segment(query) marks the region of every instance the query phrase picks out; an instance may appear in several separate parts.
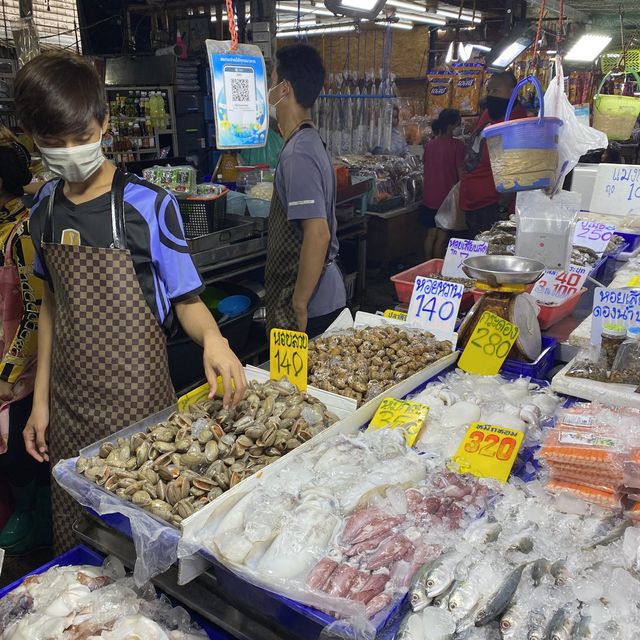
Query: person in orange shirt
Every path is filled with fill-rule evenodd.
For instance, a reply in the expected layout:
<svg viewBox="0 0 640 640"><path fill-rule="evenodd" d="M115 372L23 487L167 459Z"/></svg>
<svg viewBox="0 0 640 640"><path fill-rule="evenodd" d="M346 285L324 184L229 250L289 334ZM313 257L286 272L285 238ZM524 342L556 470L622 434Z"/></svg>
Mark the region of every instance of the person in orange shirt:
<svg viewBox="0 0 640 640"><path fill-rule="evenodd" d="M467 150L463 175L461 179L459 206L464 211L469 234L471 238L488 229L498 220L507 218L514 201L514 194L499 194L496 190L487 145L481 135L486 126L504 121L509 100L517 82L513 74L509 72L502 72L491 77L487 85L487 107L481 115ZM517 102L511 113L510 120L527 117L527 111Z"/></svg>

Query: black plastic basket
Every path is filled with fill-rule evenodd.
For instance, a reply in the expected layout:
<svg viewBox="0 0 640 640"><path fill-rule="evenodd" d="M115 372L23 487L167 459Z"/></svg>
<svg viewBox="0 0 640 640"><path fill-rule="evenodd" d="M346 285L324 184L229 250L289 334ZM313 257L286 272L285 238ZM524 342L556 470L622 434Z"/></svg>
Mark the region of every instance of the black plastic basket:
<svg viewBox="0 0 640 640"><path fill-rule="evenodd" d="M202 198L179 198L178 201L186 238L195 238L213 233L223 228L226 215L226 206L227 190L218 196Z"/></svg>

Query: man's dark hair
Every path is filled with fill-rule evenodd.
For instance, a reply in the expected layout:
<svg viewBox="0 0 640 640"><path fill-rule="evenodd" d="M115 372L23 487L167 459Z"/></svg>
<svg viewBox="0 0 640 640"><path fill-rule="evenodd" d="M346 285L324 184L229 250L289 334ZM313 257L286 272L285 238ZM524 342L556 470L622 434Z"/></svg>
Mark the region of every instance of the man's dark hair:
<svg viewBox="0 0 640 640"><path fill-rule="evenodd" d="M292 86L295 98L299 105L308 109L312 107L322 90L325 77L325 69L320 55L313 47L302 44L297 44L278 49L276 56L276 71L278 82L288 80Z"/></svg>
<svg viewBox="0 0 640 640"><path fill-rule="evenodd" d="M30 133L41 136L60 136L79 135L86 132L95 118L101 126L108 111L102 81L92 65L78 56L69 53L50 51L38 56L26 64L18 73L15 82L15 105L18 118L23 128Z"/></svg>

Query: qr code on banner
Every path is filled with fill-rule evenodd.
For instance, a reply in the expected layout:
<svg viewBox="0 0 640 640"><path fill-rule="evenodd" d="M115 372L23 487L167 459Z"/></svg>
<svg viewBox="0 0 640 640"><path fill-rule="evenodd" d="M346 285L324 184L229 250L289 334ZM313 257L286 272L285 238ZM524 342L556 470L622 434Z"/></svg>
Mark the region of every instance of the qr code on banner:
<svg viewBox="0 0 640 640"><path fill-rule="evenodd" d="M233 78L231 81L231 91L232 95L231 97L233 102L248 102L250 98L249 91L249 80L242 78Z"/></svg>

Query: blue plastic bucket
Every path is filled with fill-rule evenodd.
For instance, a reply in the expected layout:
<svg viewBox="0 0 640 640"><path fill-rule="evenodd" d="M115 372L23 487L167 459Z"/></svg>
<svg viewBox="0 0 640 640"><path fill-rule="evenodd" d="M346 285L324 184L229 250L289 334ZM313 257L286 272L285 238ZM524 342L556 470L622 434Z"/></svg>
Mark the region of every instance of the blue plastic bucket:
<svg viewBox="0 0 640 640"><path fill-rule="evenodd" d="M504 122L488 126L483 130L482 135L487 143L496 190L500 192L512 192L550 188L555 184L558 155L558 147L559 131L563 124L562 119L544 116L544 101L540 84L535 77L529 76L516 85L508 105ZM532 83L536 89L540 104L540 110L537 118L527 118L509 121L514 104L521 87L528 83Z"/></svg>

